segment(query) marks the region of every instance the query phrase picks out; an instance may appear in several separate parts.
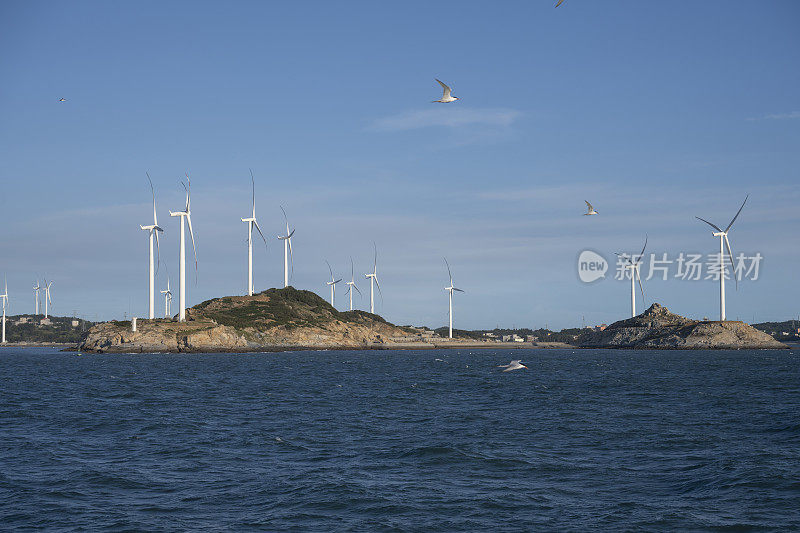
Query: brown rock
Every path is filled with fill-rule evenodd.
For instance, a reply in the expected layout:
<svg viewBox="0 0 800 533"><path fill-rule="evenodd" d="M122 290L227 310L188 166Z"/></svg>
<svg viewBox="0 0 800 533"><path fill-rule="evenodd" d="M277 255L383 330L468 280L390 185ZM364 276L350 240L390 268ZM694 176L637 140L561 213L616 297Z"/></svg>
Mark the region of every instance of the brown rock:
<svg viewBox="0 0 800 533"><path fill-rule="evenodd" d="M788 348L788 346L775 340L770 336L740 321L701 321L691 320L670 312L655 302L647 311L635 317L613 323L604 330L584 333L577 339L576 344L582 347L634 348L647 349L773 349Z"/></svg>

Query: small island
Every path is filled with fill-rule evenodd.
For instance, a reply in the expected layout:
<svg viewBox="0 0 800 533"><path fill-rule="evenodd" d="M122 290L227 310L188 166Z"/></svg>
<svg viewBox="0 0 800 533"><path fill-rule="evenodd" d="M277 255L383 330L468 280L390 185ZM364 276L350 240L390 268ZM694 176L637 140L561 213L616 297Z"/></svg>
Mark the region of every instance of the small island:
<svg viewBox="0 0 800 533"><path fill-rule="evenodd" d="M393 325L378 315L359 310L339 311L318 295L310 291L296 289L290 286L282 289L269 289L251 296L228 296L205 301L187 310L185 323L173 319L138 319L135 332L130 321L110 321L92 327L79 347L81 351L119 353L142 352L257 352L314 349L427 349L447 347L464 348L503 347L522 348L521 343L498 343L466 337L447 339L426 328Z"/></svg>
<svg viewBox="0 0 800 533"><path fill-rule="evenodd" d="M616 322L602 330L585 332L576 339L575 344L583 348L673 349L780 349L789 347L763 332L740 321L705 321L692 320L673 313L655 302L651 307L641 314L634 317Z"/></svg>

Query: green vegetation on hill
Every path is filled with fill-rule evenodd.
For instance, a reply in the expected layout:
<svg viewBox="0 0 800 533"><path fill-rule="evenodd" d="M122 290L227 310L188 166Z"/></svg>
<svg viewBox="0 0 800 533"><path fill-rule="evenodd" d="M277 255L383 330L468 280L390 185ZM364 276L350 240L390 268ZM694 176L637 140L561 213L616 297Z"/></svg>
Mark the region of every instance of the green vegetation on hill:
<svg viewBox="0 0 800 533"><path fill-rule="evenodd" d="M6 317L6 340L11 343L22 342L59 343L76 343L83 338L83 334L96 323L70 317L58 317L52 316L48 317L50 324L41 324L44 315L17 315ZM77 325L73 327L73 320L77 320Z"/></svg>
<svg viewBox="0 0 800 533"><path fill-rule="evenodd" d="M251 327L265 328L283 326L287 328L304 327L323 327L327 324L336 321L355 323L361 323L368 319L389 324L382 317L359 310L340 312L314 292L296 289L290 286L282 289L270 288L251 297L228 296L205 301L189 310L189 317L206 317L220 324L240 329Z"/></svg>
<svg viewBox="0 0 800 533"><path fill-rule="evenodd" d="M796 320L787 320L789 321L777 322L766 322L752 325L753 327L770 335L777 340L782 342L791 341L800 341L800 333L797 328L800 328L800 323Z"/></svg>
<svg viewBox="0 0 800 533"><path fill-rule="evenodd" d="M476 331L462 330L454 328L453 331L453 338L467 338L477 340L481 340L486 339L481 331ZM439 336L445 338L449 336L449 327L442 327L432 330Z"/></svg>

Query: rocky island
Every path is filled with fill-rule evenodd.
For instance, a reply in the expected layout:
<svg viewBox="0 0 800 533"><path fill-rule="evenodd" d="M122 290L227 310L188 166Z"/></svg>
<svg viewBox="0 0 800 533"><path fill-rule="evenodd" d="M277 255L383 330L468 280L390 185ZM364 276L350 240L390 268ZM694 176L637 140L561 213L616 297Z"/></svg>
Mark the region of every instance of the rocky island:
<svg viewBox="0 0 800 533"><path fill-rule="evenodd" d="M393 326L378 315L359 310L340 312L313 292L288 287L283 289L270 289L251 296L230 296L208 300L186 310L186 322L178 322L173 319L137 319L136 332L132 331L131 321L113 321L97 325L90 330L80 346L80 350L98 352L231 352L342 348L352 349L379 348L392 340L414 340L417 332L413 328Z"/></svg>
<svg viewBox="0 0 800 533"><path fill-rule="evenodd" d="M771 336L740 321L704 321L692 320L670 312L655 302L650 308L638 316L613 323L603 330L586 332L578 337L575 342L577 346L588 348L683 349L781 349L789 346L775 340Z"/></svg>

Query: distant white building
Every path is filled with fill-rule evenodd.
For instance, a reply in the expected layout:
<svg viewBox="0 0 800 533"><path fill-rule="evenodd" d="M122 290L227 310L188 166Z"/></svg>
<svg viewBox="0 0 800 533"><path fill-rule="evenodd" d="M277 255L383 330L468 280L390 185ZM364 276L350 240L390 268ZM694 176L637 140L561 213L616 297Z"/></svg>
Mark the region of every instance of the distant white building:
<svg viewBox="0 0 800 533"><path fill-rule="evenodd" d="M42 318L39 323L41 325L51 325L52 323L50 319L51 318Z"/></svg>
<svg viewBox="0 0 800 533"><path fill-rule="evenodd" d="M80 320L76 319L72 319L71 324L73 328L76 328L80 326Z"/></svg>
<svg viewBox="0 0 800 533"><path fill-rule="evenodd" d="M516 334L512 334L510 335L506 335L502 336L502 341L505 342L525 342L524 338Z"/></svg>

